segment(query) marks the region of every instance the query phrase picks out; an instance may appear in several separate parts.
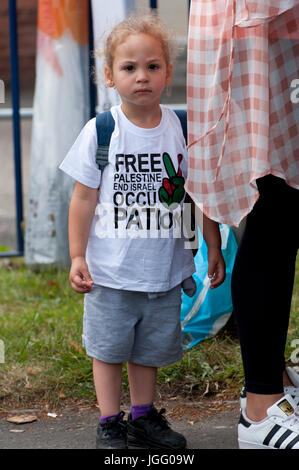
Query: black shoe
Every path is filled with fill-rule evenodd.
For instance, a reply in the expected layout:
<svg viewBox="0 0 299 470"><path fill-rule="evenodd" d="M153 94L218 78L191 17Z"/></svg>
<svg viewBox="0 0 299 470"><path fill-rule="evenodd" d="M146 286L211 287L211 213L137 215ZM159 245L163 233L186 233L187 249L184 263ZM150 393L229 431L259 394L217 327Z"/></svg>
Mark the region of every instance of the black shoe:
<svg viewBox="0 0 299 470"><path fill-rule="evenodd" d="M128 440L128 446L148 448L159 449L184 449L186 446L186 440L184 436L172 430L163 414L166 409L162 409L158 412L153 406L147 413L147 415L132 420L131 414L129 415L127 424Z"/></svg>
<svg viewBox="0 0 299 470"><path fill-rule="evenodd" d="M122 410L116 417L109 419L103 423L100 422L97 429L96 444L96 449L127 449L127 433L126 431L127 425L125 421L121 421L125 413Z"/></svg>

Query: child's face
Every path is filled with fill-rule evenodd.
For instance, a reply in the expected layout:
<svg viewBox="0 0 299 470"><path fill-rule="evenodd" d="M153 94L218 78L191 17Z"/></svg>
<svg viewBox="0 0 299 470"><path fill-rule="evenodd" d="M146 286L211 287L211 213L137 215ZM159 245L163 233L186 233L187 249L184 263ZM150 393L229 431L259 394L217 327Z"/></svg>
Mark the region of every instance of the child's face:
<svg viewBox="0 0 299 470"><path fill-rule="evenodd" d="M161 95L165 86L171 82L172 68L172 64L167 66L161 44L155 37L141 33L129 35L124 42L115 47L112 71L106 67L105 70L105 77L107 86L115 86L119 93L123 104L129 105L150 107L155 105L160 102Z"/></svg>

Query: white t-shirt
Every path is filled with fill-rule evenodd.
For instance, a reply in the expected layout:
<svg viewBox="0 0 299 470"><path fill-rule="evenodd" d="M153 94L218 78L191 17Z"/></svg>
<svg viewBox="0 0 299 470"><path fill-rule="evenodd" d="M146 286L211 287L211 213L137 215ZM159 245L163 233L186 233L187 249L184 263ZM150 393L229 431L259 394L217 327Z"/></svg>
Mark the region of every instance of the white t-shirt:
<svg viewBox="0 0 299 470"><path fill-rule="evenodd" d="M169 290L191 276L195 271L192 251L186 248L186 232L182 220L181 213L184 196L183 186L187 175L187 151L179 119L174 112L165 106L161 105L162 116L160 124L155 128L147 129L138 127L128 120L119 105L110 108L115 122L115 128L110 140L108 164L101 173L96 162L97 143L96 122L94 117L84 127L59 168L84 185L93 188L99 188L98 203L92 223L86 253L86 260L93 280L97 284L119 289L149 292L160 292Z"/></svg>

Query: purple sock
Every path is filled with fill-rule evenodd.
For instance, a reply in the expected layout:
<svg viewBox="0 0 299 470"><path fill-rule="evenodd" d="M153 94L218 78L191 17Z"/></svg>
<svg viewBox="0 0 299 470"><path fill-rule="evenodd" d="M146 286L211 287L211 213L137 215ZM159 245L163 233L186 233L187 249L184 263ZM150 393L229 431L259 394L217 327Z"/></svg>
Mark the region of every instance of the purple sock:
<svg viewBox="0 0 299 470"><path fill-rule="evenodd" d="M133 420L142 416L146 416L148 411L153 407L153 404L143 404L145 405L141 405L131 406L131 410L132 420Z"/></svg>
<svg viewBox="0 0 299 470"><path fill-rule="evenodd" d="M101 416L100 418L100 422L103 423L107 422L107 420L114 418L118 416L118 414L114 414L116 415L105 416ZM122 421L122 417L121 416L120 421Z"/></svg>

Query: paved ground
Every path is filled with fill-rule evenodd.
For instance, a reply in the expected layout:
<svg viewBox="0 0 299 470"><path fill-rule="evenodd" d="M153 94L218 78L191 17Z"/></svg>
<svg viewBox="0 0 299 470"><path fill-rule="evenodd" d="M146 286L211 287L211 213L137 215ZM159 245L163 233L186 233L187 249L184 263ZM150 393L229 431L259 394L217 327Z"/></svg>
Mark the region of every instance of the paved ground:
<svg viewBox="0 0 299 470"><path fill-rule="evenodd" d="M14 424L6 421L7 416L14 416L18 413L9 413L0 419L0 449L95 449L95 430L98 422L99 412L95 407L74 412L67 409L58 412L56 418L47 417L46 413L35 422L24 424ZM237 423L239 414L238 403L234 402L231 410L218 413L211 417L196 421L196 417L186 416L179 420L169 419L174 429L184 434L188 443L188 449L237 449ZM30 414L35 414L33 410Z"/></svg>

